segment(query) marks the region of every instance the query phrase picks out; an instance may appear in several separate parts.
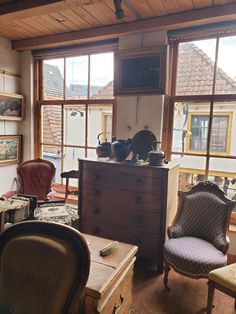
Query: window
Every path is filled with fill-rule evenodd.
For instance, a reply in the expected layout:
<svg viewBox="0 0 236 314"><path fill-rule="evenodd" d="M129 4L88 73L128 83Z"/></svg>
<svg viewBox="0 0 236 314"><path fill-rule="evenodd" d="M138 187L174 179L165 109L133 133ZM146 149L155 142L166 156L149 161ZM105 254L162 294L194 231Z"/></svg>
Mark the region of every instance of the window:
<svg viewBox="0 0 236 314"><path fill-rule="evenodd" d="M207 150L207 141L209 122L209 116L202 113L190 113L189 122L189 129L188 131L189 137L187 137L187 147L186 151L197 152L202 152ZM229 127L229 123L231 115L229 112L229 114L223 113L225 114L219 115L214 114L212 122L211 134L210 151L216 153L223 153L227 154L229 146L229 135L231 131Z"/></svg>
<svg viewBox="0 0 236 314"><path fill-rule="evenodd" d="M183 190L189 189L193 184L206 179L213 181L221 187L226 193L228 197L236 199L236 77L236 61L233 53L236 52L236 36L224 37L220 37L217 33L214 39L211 33L211 38L199 40L200 34L198 34L198 40L186 41L179 39L171 41L171 45L173 53L172 73L176 73L172 80L171 93L169 103L169 117L166 121L173 121L172 132L166 132L167 136L164 139L166 154L169 159L174 159L178 158L180 161L180 173L179 188ZM169 126L166 122L164 129L169 130Z"/></svg>
<svg viewBox="0 0 236 314"><path fill-rule="evenodd" d="M39 141L37 144L38 150L38 155L46 159L53 161L56 166L56 174L55 183L61 182L60 173L66 171L78 168L78 158L89 157L96 157L97 135L105 131L107 140L111 142L112 132L112 124L114 103L113 88L113 52L106 52L104 53L93 53L80 56L66 57L50 59L46 59L38 63L41 67L42 74L39 78L39 84L38 117L37 126Z"/></svg>

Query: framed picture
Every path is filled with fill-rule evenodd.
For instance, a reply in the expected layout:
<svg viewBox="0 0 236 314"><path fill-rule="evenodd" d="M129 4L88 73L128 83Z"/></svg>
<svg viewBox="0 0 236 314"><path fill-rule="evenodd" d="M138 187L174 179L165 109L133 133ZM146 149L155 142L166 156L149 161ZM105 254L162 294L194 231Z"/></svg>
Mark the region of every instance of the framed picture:
<svg viewBox="0 0 236 314"><path fill-rule="evenodd" d="M135 94L144 94L148 93L157 94L165 94L166 72L166 60L167 46L159 46L154 48L145 48L133 50L125 51L120 51L115 54L115 66L114 89L114 95Z"/></svg>
<svg viewBox="0 0 236 314"><path fill-rule="evenodd" d="M0 135L0 166L1 164L12 163L17 163L21 162L22 144L22 135Z"/></svg>
<svg viewBox="0 0 236 314"><path fill-rule="evenodd" d="M0 120L12 120L19 121L23 119L24 103L24 96L16 94L14 94L0 93Z"/></svg>

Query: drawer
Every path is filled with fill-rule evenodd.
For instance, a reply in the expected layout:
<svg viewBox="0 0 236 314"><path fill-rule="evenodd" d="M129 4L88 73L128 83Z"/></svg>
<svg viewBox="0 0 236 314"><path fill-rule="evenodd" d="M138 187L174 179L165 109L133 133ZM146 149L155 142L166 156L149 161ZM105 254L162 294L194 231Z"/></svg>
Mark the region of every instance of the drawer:
<svg viewBox="0 0 236 314"><path fill-rule="evenodd" d="M120 173L116 180L117 182L117 186L122 188L122 187L128 190L153 193L160 193L162 192L163 180L161 177L152 177L137 175L129 175L121 173Z"/></svg>
<svg viewBox="0 0 236 314"><path fill-rule="evenodd" d="M113 188L97 186L98 185L83 184L82 194L83 204L86 204L88 200L95 204L98 202L109 204L113 207L113 203L117 207L136 209L145 210L149 210L156 211L157 208L161 208L161 194L143 193L118 189L113 189Z"/></svg>
<svg viewBox="0 0 236 314"><path fill-rule="evenodd" d="M80 160L80 166L83 170L83 172L86 170L98 171L102 173L108 172L112 174L117 173L123 173L129 175L137 175L137 173L142 176L152 176L161 177L165 174L164 173L168 172L169 168L167 165L159 167L151 167L143 165L142 166L138 165L127 164L118 162L110 161L103 161L91 160L83 159L85 160Z"/></svg>
<svg viewBox="0 0 236 314"><path fill-rule="evenodd" d="M138 251L137 255L147 258L154 261L158 261L160 257L160 253L163 249L163 244L161 244L161 237L159 233L152 233L140 231L129 229L127 229L127 226L118 226L106 224L98 221L93 220L81 219L81 232L90 234L115 240L139 246L138 247Z"/></svg>
<svg viewBox="0 0 236 314"><path fill-rule="evenodd" d="M101 169L97 169L83 168L83 176L82 178L83 182L91 184L95 184L109 186L115 186L116 184L116 177L117 177L116 173L107 171Z"/></svg>
<svg viewBox="0 0 236 314"><path fill-rule="evenodd" d="M132 311L132 297L133 275L133 265L122 271L122 272L115 282L111 283L105 295L98 299L91 295L83 293L79 300L80 306L79 313L88 314L120 314L130 314Z"/></svg>
<svg viewBox="0 0 236 314"><path fill-rule="evenodd" d="M86 183L109 187L116 187L134 191L147 192L151 193L153 192L158 193L162 192L163 181L162 177L158 177L138 175L130 175L126 173L123 173L119 171L113 171L113 172L89 169L85 168L83 171L83 182Z"/></svg>
<svg viewBox="0 0 236 314"><path fill-rule="evenodd" d="M113 225L122 226L127 225L129 228L146 232L147 230L154 233L159 232L160 228L161 215L161 211L159 207L155 212L150 211L147 215L147 210L120 208L122 207L112 206L112 208L109 204L103 203L95 203L91 201L86 201L84 205L84 209L82 212L82 217L89 220L93 220L100 221L104 223L113 224Z"/></svg>

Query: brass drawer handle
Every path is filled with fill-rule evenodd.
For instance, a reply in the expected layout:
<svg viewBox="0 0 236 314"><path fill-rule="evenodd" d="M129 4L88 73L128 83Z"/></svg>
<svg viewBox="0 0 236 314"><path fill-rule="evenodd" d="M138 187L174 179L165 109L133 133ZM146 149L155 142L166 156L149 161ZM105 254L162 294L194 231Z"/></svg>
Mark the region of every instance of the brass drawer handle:
<svg viewBox="0 0 236 314"><path fill-rule="evenodd" d="M136 216L133 221L133 222L137 224L141 224L143 222L143 218L140 216Z"/></svg>
<svg viewBox="0 0 236 314"><path fill-rule="evenodd" d="M93 210L93 214L99 214L101 211L102 210L98 207L95 207Z"/></svg>
<svg viewBox="0 0 236 314"><path fill-rule="evenodd" d="M100 232L100 228L96 226L93 226L92 229L92 234L98 234Z"/></svg>
<svg viewBox="0 0 236 314"><path fill-rule="evenodd" d="M117 314L121 308L122 305L124 301L124 297L121 293L119 301L117 303L114 307L113 312L112 314Z"/></svg>
<svg viewBox="0 0 236 314"><path fill-rule="evenodd" d="M102 176L99 172L98 174L95 174L94 177L95 180L99 180L103 177Z"/></svg>
<svg viewBox="0 0 236 314"><path fill-rule="evenodd" d="M136 187L143 185L143 180L141 178L137 178L139 179L136 179L135 184Z"/></svg>
<svg viewBox="0 0 236 314"><path fill-rule="evenodd" d="M136 204L141 204L143 201L142 197L140 196L136 196L135 201Z"/></svg>
<svg viewBox="0 0 236 314"><path fill-rule="evenodd" d="M101 194L101 193L100 189L95 189L93 192L94 196L100 196Z"/></svg>
<svg viewBox="0 0 236 314"><path fill-rule="evenodd" d="M134 236L132 239L131 239L133 244L138 246L139 245L141 244L141 240L138 238Z"/></svg>

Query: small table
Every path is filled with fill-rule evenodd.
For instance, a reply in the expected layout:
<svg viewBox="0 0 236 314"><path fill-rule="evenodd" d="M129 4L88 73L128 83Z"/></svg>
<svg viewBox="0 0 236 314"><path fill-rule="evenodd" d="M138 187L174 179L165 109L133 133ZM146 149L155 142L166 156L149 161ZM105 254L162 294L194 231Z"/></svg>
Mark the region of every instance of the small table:
<svg viewBox="0 0 236 314"><path fill-rule="evenodd" d="M111 242L111 240L84 234L85 237L89 245L91 253L91 265L89 277L85 290L79 300L79 313L88 314L96 314L94 313L107 314L116 313L123 314L127 314L131 313L132 307L132 296L133 274L133 269L137 247L132 245L119 242L118 248L109 256L103 257L99 255L99 250Z"/></svg>

